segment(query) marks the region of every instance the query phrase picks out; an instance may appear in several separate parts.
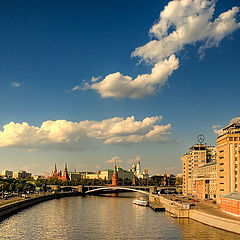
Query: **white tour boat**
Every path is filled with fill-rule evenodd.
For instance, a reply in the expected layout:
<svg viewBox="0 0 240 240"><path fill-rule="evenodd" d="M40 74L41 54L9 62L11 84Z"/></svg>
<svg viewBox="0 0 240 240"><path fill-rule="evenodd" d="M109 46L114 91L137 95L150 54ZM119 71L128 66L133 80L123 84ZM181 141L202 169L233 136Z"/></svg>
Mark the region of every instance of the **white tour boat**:
<svg viewBox="0 0 240 240"><path fill-rule="evenodd" d="M142 206L148 206L148 201L147 201L142 198L138 199L134 199L133 201L133 205L134 204Z"/></svg>

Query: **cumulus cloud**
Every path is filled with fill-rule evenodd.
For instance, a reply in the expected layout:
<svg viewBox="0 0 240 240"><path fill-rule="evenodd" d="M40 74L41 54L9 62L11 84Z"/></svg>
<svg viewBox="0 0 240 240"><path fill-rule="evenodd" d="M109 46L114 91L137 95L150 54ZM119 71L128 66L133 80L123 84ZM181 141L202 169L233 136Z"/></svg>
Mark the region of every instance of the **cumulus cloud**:
<svg viewBox="0 0 240 240"><path fill-rule="evenodd" d="M212 126L213 132L217 135L221 135L222 133L222 127L219 125L214 125Z"/></svg>
<svg viewBox="0 0 240 240"><path fill-rule="evenodd" d="M112 157L110 160L105 161L105 163L112 163L110 164L115 163L122 163L123 161L117 156Z"/></svg>
<svg viewBox="0 0 240 240"><path fill-rule="evenodd" d="M75 91L81 90L81 86L80 85L76 85L76 86L72 88L73 93Z"/></svg>
<svg viewBox="0 0 240 240"><path fill-rule="evenodd" d="M84 90L89 89L95 90L104 98L114 98L118 99L126 97L136 99L155 94L165 85L174 70L178 69L179 65L179 60L175 55L182 51L187 46L191 46L200 43L198 54L203 57L207 48L218 46L222 39L232 33L240 27L240 23L236 19L239 12L239 7L234 7L227 11L222 13L214 19L213 17L215 10L216 0L173 0L168 3L160 14L159 20L153 25L149 32L153 39L143 46L135 48L131 56L140 58L140 62L144 61L154 65L150 74L145 74L139 75L135 78L117 72L107 75L102 81L95 83L98 78L92 78L91 84L86 85ZM139 141L134 138L133 141Z"/></svg>
<svg viewBox="0 0 240 240"><path fill-rule="evenodd" d="M148 117L139 122L135 120L134 115L125 119L116 117L100 121L87 121L73 122L65 120L47 121L43 122L40 127L30 125L26 122L18 123L11 122L3 126L3 130L0 133L0 147L17 147L29 149L48 149L71 150L83 150L96 145L97 144L125 144L145 142L158 142L160 143L169 142L169 136L171 133L171 124L161 125L160 122L162 118L161 116L153 117Z"/></svg>
<svg viewBox="0 0 240 240"><path fill-rule="evenodd" d="M91 82L96 82L100 80L101 78L101 76L95 77L94 76L91 78Z"/></svg>
<svg viewBox="0 0 240 240"><path fill-rule="evenodd" d="M155 64L155 65L152 69L150 74L146 74L138 75L134 80L132 77L123 75L119 72L107 75L102 81L89 85L89 88L96 90L103 98L111 97L116 98L122 98L127 97L135 99L144 97L153 94L161 87L167 82L168 78L172 73L172 72L178 68L179 62L175 55L171 55L168 59L159 62Z"/></svg>
<svg viewBox="0 0 240 240"><path fill-rule="evenodd" d="M215 1L203 0L180 0L178 1L170 1L168 4L160 14L159 22L156 22L150 30L150 35L155 39L140 47L136 48L132 55L132 56L139 57L143 60L153 62L159 62L173 54L177 53L184 49L185 46L194 44L198 41L201 45L198 52L204 55L204 49L217 46L223 38L232 33L240 27L240 23L235 20L240 8L235 7L219 15L217 18L213 19L213 15L215 11Z"/></svg>
<svg viewBox="0 0 240 240"><path fill-rule="evenodd" d="M70 90L73 91L81 90L81 86L79 85L77 85Z"/></svg>
<svg viewBox="0 0 240 240"><path fill-rule="evenodd" d="M15 88L20 87L22 85L18 82L11 82L12 87Z"/></svg>

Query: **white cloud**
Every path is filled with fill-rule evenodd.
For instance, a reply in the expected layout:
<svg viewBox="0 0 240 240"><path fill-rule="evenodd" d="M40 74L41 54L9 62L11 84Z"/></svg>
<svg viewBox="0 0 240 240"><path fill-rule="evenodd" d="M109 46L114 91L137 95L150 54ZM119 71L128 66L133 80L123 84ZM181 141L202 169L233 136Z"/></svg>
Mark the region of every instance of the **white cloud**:
<svg viewBox="0 0 240 240"><path fill-rule="evenodd" d="M77 85L70 90L74 91L81 90L81 89L80 85Z"/></svg>
<svg viewBox="0 0 240 240"><path fill-rule="evenodd" d="M11 82L12 87L15 88L20 87L22 85L18 82Z"/></svg>
<svg viewBox="0 0 240 240"><path fill-rule="evenodd" d="M240 7L235 7L221 14L213 20L213 16L215 11L215 0L175 0L169 2L161 12L159 20L154 24L150 30L150 34L154 39L142 46L135 49L131 56L140 58L140 62L144 61L154 65L150 74L145 74L139 75L134 79L130 76L124 75L118 72L107 75L102 81L95 83L95 77L91 84L85 85L84 90L89 89L95 90L104 98L112 97L118 99L126 97L136 99L155 94L161 87L165 85L174 70L178 69L179 65L179 60L175 55L183 50L185 46L191 46L197 43L201 43L198 52L202 58L205 54L205 49L219 45L222 39L232 33L240 27L240 23L236 19ZM136 138L132 141L138 141Z"/></svg>
<svg viewBox="0 0 240 240"><path fill-rule="evenodd" d="M155 38L143 46L136 48L132 55L132 56L139 57L143 60L153 62L159 62L173 54L175 54L184 49L185 46L194 44L199 41L202 45L199 49L199 53L202 54L206 48L217 46L223 38L230 34L239 28L240 24L236 19L239 9L238 7L234 7L226 12L220 14L217 18L213 19L213 15L215 10L215 1L203 0L180 0L178 1L170 1L168 4L160 14L160 19L150 30L150 34Z"/></svg>
<svg viewBox="0 0 240 240"><path fill-rule="evenodd" d="M221 135L222 133L222 127L219 125L214 125L212 126L213 132L217 135Z"/></svg>
<svg viewBox="0 0 240 240"><path fill-rule="evenodd" d="M91 82L96 82L101 79L101 76L95 77L94 76L91 78Z"/></svg>
<svg viewBox="0 0 240 240"><path fill-rule="evenodd" d="M82 82L82 83L78 85L77 85L70 90L72 91L85 90L89 89L89 85L90 87L89 82L88 84L85 80L83 81Z"/></svg>
<svg viewBox="0 0 240 240"><path fill-rule="evenodd" d="M117 156L112 157L110 160L105 161L105 163L112 163L110 164L115 163L122 163L123 161Z"/></svg>
<svg viewBox="0 0 240 240"><path fill-rule="evenodd" d="M171 128L171 124L163 125L160 124L161 116L157 117L148 117L139 122L135 120L134 116L125 119L116 117L100 121L87 121L73 122L65 120L47 121L43 122L40 127L30 125L26 122L18 123L11 122L3 126L3 130L0 133L0 147L13 147L26 148L29 152L29 149L48 149L71 150L82 150L96 145L97 144L126 144L144 142L157 142L161 143L170 141L169 138Z"/></svg>
<svg viewBox="0 0 240 240"><path fill-rule="evenodd" d="M171 55L168 59L159 62L155 64L155 65L152 69L150 74L145 74L139 75L134 79L129 76L125 76L118 72L111 74L107 75L102 81L89 85L89 88L96 90L103 98L111 97L116 98L122 98L127 97L135 99L144 97L153 94L161 87L167 82L168 78L174 70L178 69L179 62L175 55Z"/></svg>

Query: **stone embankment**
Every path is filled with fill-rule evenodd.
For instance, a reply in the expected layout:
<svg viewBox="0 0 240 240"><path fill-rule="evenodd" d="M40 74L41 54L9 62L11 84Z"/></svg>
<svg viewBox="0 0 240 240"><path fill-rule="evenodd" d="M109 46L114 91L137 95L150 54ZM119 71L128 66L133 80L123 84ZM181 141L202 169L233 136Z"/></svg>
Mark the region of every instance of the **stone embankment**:
<svg viewBox="0 0 240 240"><path fill-rule="evenodd" d="M226 217L221 216L220 217L218 212L212 208L207 211L205 209L205 212L200 209L188 209L188 205L181 204L174 201L168 199L162 196L159 196L151 194L149 196L149 203L157 208L158 207L164 208L167 212L171 213L173 217L182 218L189 218L205 224L213 227L228 231L235 233L240 234L240 219L231 219L231 217L225 216Z"/></svg>
<svg viewBox="0 0 240 240"><path fill-rule="evenodd" d="M49 194L38 196L32 198L24 199L11 203L4 205L0 207L0 220L1 220L19 211L34 205L42 202L54 199L63 198L61 197L76 196L81 195L81 193L77 192L67 192L65 193L61 193Z"/></svg>

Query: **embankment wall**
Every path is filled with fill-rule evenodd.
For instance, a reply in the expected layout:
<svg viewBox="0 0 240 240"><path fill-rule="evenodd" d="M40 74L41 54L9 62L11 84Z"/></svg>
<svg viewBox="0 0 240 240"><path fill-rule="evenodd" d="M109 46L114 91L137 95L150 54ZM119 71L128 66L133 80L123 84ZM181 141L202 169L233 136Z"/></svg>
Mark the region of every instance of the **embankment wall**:
<svg viewBox="0 0 240 240"><path fill-rule="evenodd" d="M164 207L166 211L170 212L172 214L177 217L187 217L194 220L205 224L210 226L224 230L235 233L240 234L240 219L238 220L234 220L227 218L225 218L206 213L199 210L191 209L183 209L181 208L181 204L176 203L161 196L154 195L150 194L149 199L150 203L158 204Z"/></svg>
<svg viewBox="0 0 240 240"><path fill-rule="evenodd" d="M10 203L6 205L0 207L0 218L1 220L19 211L34 205L42 202L54 199L56 199L64 197L81 195L81 193L75 192L70 192L68 193L58 193L45 195L39 196L33 198L25 199L12 203Z"/></svg>

